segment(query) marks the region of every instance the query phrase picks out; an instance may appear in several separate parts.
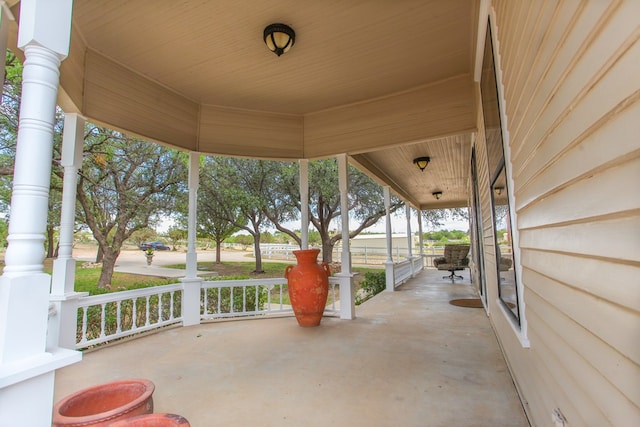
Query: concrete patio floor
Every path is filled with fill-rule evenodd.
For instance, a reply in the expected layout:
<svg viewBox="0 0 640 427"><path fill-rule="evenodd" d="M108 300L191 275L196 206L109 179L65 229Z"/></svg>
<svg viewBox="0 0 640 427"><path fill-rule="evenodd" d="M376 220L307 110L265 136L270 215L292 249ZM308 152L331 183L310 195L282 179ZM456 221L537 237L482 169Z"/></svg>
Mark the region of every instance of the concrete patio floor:
<svg viewBox="0 0 640 427"><path fill-rule="evenodd" d="M155 412L177 413L187 418L196 427L231 426L529 426L495 336L483 309L455 307L449 304L450 299L476 297L467 272L464 281L452 284L437 270L425 270L393 293L384 292L356 308L357 319L351 321L325 317L318 328L300 328L292 317L207 323L191 327L180 327L86 353L82 361L56 372L55 400L89 386L123 378L147 378L155 383Z"/></svg>

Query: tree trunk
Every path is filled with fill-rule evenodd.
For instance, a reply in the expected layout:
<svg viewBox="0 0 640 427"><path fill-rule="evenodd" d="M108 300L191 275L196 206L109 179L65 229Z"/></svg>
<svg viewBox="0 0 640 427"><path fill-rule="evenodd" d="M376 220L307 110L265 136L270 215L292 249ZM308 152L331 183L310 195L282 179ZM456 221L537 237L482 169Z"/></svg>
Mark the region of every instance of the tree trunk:
<svg viewBox="0 0 640 427"><path fill-rule="evenodd" d="M104 257L104 253L101 246L98 246L98 251L97 251L95 263L100 263L102 262Z"/></svg>
<svg viewBox="0 0 640 427"><path fill-rule="evenodd" d="M264 271L262 267L262 260L260 248L260 235L259 233L254 235L254 250L256 262L256 267L254 273L264 273Z"/></svg>
<svg viewBox="0 0 640 427"><path fill-rule="evenodd" d="M332 263L333 261L333 256L332 252L333 252L334 243L332 243L330 239L323 239L322 244L322 261L328 263Z"/></svg>
<svg viewBox="0 0 640 427"><path fill-rule="evenodd" d="M100 277L98 282L97 287L101 289L107 288L110 284L114 271L115 265L118 255L118 254L110 250L105 251L107 252L102 252L102 268Z"/></svg>
<svg viewBox="0 0 640 427"><path fill-rule="evenodd" d="M220 264L221 262L221 245L222 241L220 240L216 240L216 264Z"/></svg>
<svg viewBox="0 0 640 427"><path fill-rule="evenodd" d="M48 224L46 229L47 237L47 243L46 258L52 258L54 255L54 233L55 231L53 226L49 225Z"/></svg>

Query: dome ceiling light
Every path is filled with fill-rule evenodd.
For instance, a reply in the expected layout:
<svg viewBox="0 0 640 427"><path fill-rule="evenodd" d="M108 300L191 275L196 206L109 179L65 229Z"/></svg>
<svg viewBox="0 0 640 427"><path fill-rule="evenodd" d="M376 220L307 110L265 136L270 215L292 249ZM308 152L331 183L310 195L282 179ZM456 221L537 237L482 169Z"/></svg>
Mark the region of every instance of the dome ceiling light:
<svg viewBox="0 0 640 427"><path fill-rule="evenodd" d="M295 43L295 31L290 27L281 23L275 23L267 26L264 30L263 38L265 43L270 50L279 56L288 51Z"/></svg>

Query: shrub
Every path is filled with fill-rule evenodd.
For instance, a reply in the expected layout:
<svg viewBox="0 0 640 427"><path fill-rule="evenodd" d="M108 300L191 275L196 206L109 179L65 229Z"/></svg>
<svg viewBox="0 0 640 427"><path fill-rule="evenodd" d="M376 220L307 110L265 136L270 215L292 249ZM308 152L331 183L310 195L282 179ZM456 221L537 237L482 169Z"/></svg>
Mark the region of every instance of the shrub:
<svg viewBox="0 0 640 427"><path fill-rule="evenodd" d="M360 290L356 297L356 304L358 305L369 299L379 293L385 290L386 286L386 275L384 271L378 272L369 272L365 273L364 279L360 283Z"/></svg>

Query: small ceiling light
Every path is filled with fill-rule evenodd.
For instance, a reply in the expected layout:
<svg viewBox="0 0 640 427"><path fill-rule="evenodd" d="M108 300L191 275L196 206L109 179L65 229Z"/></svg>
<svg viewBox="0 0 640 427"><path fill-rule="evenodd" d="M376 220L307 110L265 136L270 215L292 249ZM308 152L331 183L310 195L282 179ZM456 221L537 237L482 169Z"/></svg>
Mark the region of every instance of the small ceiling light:
<svg viewBox="0 0 640 427"><path fill-rule="evenodd" d="M433 192L432 194L435 199L439 200L441 198L442 194L442 192L440 191L436 191L438 192Z"/></svg>
<svg viewBox="0 0 640 427"><path fill-rule="evenodd" d="M413 163L422 171L424 171L430 161L430 157L418 157L413 160Z"/></svg>
<svg viewBox="0 0 640 427"><path fill-rule="evenodd" d="M288 51L295 43L295 33L292 28L284 24L279 23L275 23L267 26L264 30L263 38L265 43L270 50L279 56Z"/></svg>
<svg viewBox="0 0 640 427"><path fill-rule="evenodd" d="M494 187L494 192L495 190L496 195L500 196L502 193L504 189L504 187L500 186L498 187Z"/></svg>

